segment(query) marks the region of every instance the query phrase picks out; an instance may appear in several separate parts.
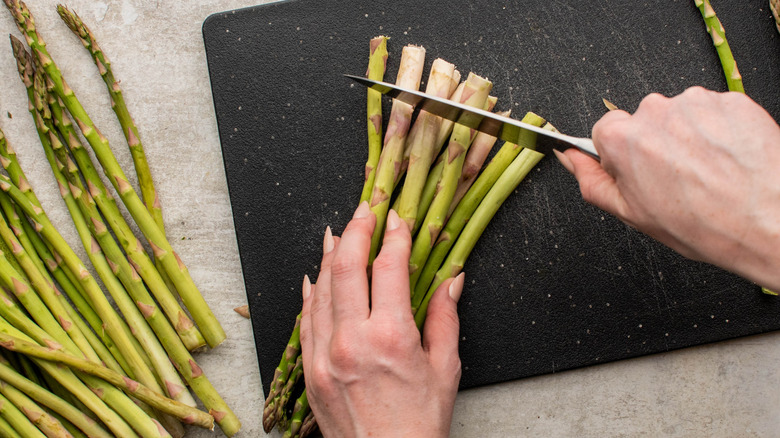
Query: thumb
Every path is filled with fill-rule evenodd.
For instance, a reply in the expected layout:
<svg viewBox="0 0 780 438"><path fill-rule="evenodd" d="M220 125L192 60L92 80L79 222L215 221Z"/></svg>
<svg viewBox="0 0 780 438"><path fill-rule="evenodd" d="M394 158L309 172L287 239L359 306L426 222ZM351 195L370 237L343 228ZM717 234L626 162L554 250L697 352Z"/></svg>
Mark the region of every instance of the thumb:
<svg viewBox="0 0 780 438"><path fill-rule="evenodd" d="M437 289L431 299L427 312L423 333L423 347L428 353L432 365L439 370L455 366L459 369L460 363L458 353L459 327L459 320L457 312L457 302L460 298L465 280L465 273L461 273L453 279L442 283Z"/></svg>
<svg viewBox="0 0 780 438"><path fill-rule="evenodd" d="M598 161L573 148L565 151L564 155L569 161L571 170L578 182L583 198L590 203L625 220L627 211L625 201L614 178L602 166Z"/></svg>

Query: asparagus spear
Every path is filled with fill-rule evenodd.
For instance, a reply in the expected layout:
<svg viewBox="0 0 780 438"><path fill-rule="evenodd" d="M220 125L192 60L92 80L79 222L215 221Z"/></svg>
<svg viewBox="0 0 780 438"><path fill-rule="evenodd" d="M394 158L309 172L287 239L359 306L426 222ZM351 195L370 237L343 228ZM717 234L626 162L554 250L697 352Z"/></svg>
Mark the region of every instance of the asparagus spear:
<svg viewBox="0 0 780 438"><path fill-rule="evenodd" d="M42 361L36 359L36 363L59 382L71 393L100 418L107 427L118 436L135 436L133 431L127 422L132 422L135 428L149 429L155 425L147 423L148 418L144 412L117 389L101 380L88 376L80 376L86 386L69 370L61 368L48 362ZM5 294L0 290L0 332L24 338L31 337L41 344L47 345L51 348L64 348L41 328L27 318ZM159 436L161 432L157 431L148 436Z"/></svg>
<svg viewBox="0 0 780 438"><path fill-rule="evenodd" d="M0 380L6 382L29 396L41 405L60 415L93 438L110 438L111 436L102 426L85 414L66 401L39 385L26 378L13 369L7 362L0 360Z"/></svg>
<svg viewBox="0 0 780 438"><path fill-rule="evenodd" d="M728 88L731 91L736 91L744 93L744 89L742 81L742 77L738 69L734 58L726 38L724 29L714 10L711 5L709 0L694 0L694 4L698 7L705 23L707 32L711 35L713 43L715 47L722 65Z"/></svg>
<svg viewBox="0 0 780 438"><path fill-rule="evenodd" d="M188 350L166 319L162 317L148 293L139 282L133 266L129 265L121 256L121 252L111 238L95 207L93 198L88 194L96 191L91 187L85 190L78 179L76 167L70 160L67 166L70 171L70 182L61 182L71 186L71 192L64 195L80 199L80 205L90 219L90 225L106 247L119 272L124 272L128 282L135 283L135 287L129 289L143 311L143 315L157 335L168 355L191 388L210 411L225 434L232 437L240 428L240 422L215 389L190 354ZM165 386L174 397L189 397L186 389L175 380L173 374L166 378ZM61 148L60 153L66 152ZM137 247L139 252L144 251Z"/></svg>
<svg viewBox="0 0 780 438"><path fill-rule="evenodd" d="M263 426L266 433L270 433L274 426L280 419L278 415L281 395L282 391L285 386L288 379L295 366L297 360L300 356L300 326L301 316L300 312L296 318L295 325L289 341L285 349L280 362L275 371L265 403L263 414ZM308 277L304 277L304 282L309 282Z"/></svg>
<svg viewBox="0 0 780 438"><path fill-rule="evenodd" d="M149 241L154 253L175 285L182 299L198 325L208 345L214 347L225 339L224 331L193 282L186 267L171 246L164 234L159 228L128 180L111 151L108 141L96 127L69 86L65 82L61 72L48 52L45 43L37 31L32 17L24 2L17 0L3 0L12 14L32 51L54 86L54 91L77 122L82 133L89 143L114 187L142 232Z"/></svg>
<svg viewBox="0 0 780 438"><path fill-rule="evenodd" d="M463 228L470 220L472 215L488 192L502 174L524 148L534 149L537 135L531 131L522 130L517 144L506 142L497 153L469 190L452 214L437 241L425 265L413 292L412 303L413 310L417 309L422 301L438 269L457 239ZM542 126L546 120L529 111L522 121L536 126Z"/></svg>
<svg viewBox="0 0 780 438"><path fill-rule="evenodd" d="M406 147L410 150L408 169L405 182L400 195L397 211L401 219L405 221L411 230L414 226L416 220L419 200L427 175L437 151L435 142L443 120L442 118L421 110L411 130ZM426 87L426 93L441 97L448 97L456 66L441 59L436 59L433 63Z"/></svg>
<svg viewBox="0 0 780 438"><path fill-rule="evenodd" d="M300 431L299 438L304 438L315 432L318 426L316 419L313 412L310 408L308 414L304 417Z"/></svg>
<svg viewBox="0 0 780 438"><path fill-rule="evenodd" d="M121 88L113 73L110 62L98 44L91 30L86 26L78 15L62 5L58 5L57 10L61 18L76 36L80 38L83 45L90 53L108 90L111 100L111 105L118 119L130 149L144 203L154 219L160 230L164 230L161 206L155 188L147 160L137 127L126 106Z"/></svg>
<svg viewBox="0 0 780 438"><path fill-rule="evenodd" d="M14 428L7 420L0 415L0 435L4 438L23 438Z"/></svg>
<svg viewBox="0 0 780 438"><path fill-rule="evenodd" d="M373 262L378 250L384 230L385 221L396 179L400 173L400 166L403 158L404 144L411 122L413 107L396 99L393 104L384 141L384 145L377 168L373 191L370 200L370 208L377 218L377 222L372 237L372 243L369 258L369 263ZM407 46L403 48L396 84L407 89L418 89L422 74L425 52L424 48L416 46Z"/></svg>
<svg viewBox="0 0 780 438"><path fill-rule="evenodd" d="M442 174L437 187L437 193L426 215L420 230L414 241L409 264L410 280L410 287L413 291L425 262L442 228L456 188L457 181L462 171L462 167L466 153L476 134L475 125L479 123L481 118L463 114L455 126L444 156ZM461 102L473 106L480 108L484 107L493 84L487 80L471 73L467 79Z"/></svg>
<svg viewBox="0 0 780 438"><path fill-rule="evenodd" d="M479 132L475 138L465 158L462 173L459 179L457 188L448 212L448 217L450 216L478 176L483 165L494 145L497 140L496 137L484 132ZM511 110L498 113L503 116L510 116Z"/></svg>
<svg viewBox="0 0 780 438"><path fill-rule="evenodd" d="M293 410L289 428L285 431L284 436L286 438L291 438L303 436L302 429L306 418L311 412L305 388L301 396L296 401Z"/></svg>
<svg viewBox="0 0 780 438"><path fill-rule="evenodd" d="M26 438L46 438L46 436L37 428L32 423L12 402L2 395L0 395L0 416L5 419L14 431L18 432Z"/></svg>
<svg viewBox="0 0 780 438"><path fill-rule="evenodd" d="M30 421L35 426L48 438L72 438L71 434L65 428L62 423L45 410L21 391L0 378L0 392L8 401L16 406Z"/></svg>
<svg viewBox="0 0 780 438"><path fill-rule="evenodd" d="M214 417L195 408L165 397L153 390L137 382L127 378L99 364L73 356L63 352L41 346L23 338L5 333L0 333L0 347L36 358L65 365L71 368L99 378L121 389L162 412L172 415L186 423L209 429L213 428Z"/></svg>
<svg viewBox="0 0 780 438"><path fill-rule="evenodd" d="M369 200L373 189L376 171L382 147L382 117L381 94L377 90L367 89L367 121L368 143L368 156L365 168L365 180L361 196L360 202ZM378 36L371 39L369 62L366 77L375 80L383 80L386 68L388 54L387 45L388 36Z"/></svg>
<svg viewBox="0 0 780 438"><path fill-rule="evenodd" d="M419 329L423 326L429 302L434 292L445 279L454 277L460 273L468 256L482 233L501 205L514 190L531 169L539 162L543 155L530 149L523 149L496 181L470 219L436 275L425 296L415 314L415 321Z"/></svg>
<svg viewBox="0 0 780 438"><path fill-rule="evenodd" d="M180 306L156 268L122 216L115 202L110 196L92 163L91 159L79 140L70 120L64 112L58 100L50 94L48 101L54 123L67 141L69 147L78 163L88 183L90 195L95 199L133 264L133 268L137 271L153 293L168 318L189 350L194 350L204 345L204 338ZM60 151L60 154L68 152Z"/></svg>
<svg viewBox="0 0 780 438"><path fill-rule="evenodd" d="M303 375L302 356L299 356L296 361L293 370L291 371L287 381L282 391L277 404L277 412L276 416L281 419L279 422L282 429L288 428L289 424L289 420L286 416L287 412L287 406L294 391L295 391L297 383L299 382Z"/></svg>

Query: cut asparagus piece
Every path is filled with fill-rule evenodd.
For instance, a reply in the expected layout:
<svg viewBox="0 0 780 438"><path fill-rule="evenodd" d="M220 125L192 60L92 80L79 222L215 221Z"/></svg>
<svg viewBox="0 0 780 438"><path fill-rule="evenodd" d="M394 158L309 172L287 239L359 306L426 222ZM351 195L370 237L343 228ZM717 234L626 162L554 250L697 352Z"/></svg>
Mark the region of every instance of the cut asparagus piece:
<svg viewBox="0 0 780 438"><path fill-rule="evenodd" d="M729 91L730 90L744 93L744 89L741 76L725 35L724 29L714 10L711 5L709 0L693 0L699 10L703 18L706 28L712 39L722 66Z"/></svg>
<svg viewBox="0 0 780 438"><path fill-rule="evenodd" d="M404 149L404 145L410 126L414 107L398 100L394 100L384 140L384 145L377 168L373 191L370 200L371 211L375 214L377 221L372 237L372 242L369 257L369 265L373 262L379 249L392 193L399 175ZM421 81L425 52L424 48L417 46L405 46L402 53L396 84L404 88L417 90Z"/></svg>
<svg viewBox="0 0 780 438"><path fill-rule="evenodd" d="M220 344L225 338L224 331L195 285L186 267L175 252L134 189L111 151L108 141L96 127L70 87L65 82L61 72L48 52L45 43L37 31L31 13L21 0L3 0L16 21L17 26L24 35L28 45L53 84L55 92L76 121L82 133L89 143L114 187L143 234L148 239L156 257L162 264L166 272L174 283L183 301L187 307L209 346L214 347Z"/></svg>
<svg viewBox="0 0 780 438"><path fill-rule="evenodd" d="M409 162L405 182L399 198L397 211L400 218L406 222L410 230L414 228L421 194L431 165L438 152L436 142L437 136L442 124L443 119L428 112L421 110L408 136L407 147L409 151ZM448 97L455 72L455 65L437 58L433 63L426 86L426 93L440 97Z"/></svg>
<svg viewBox="0 0 780 438"><path fill-rule="evenodd" d="M417 309L424 298L436 273L466 224L470 221L471 217L490 189L518 155L525 148L534 149L536 141L537 134L531 131L522 130L517 144L506 142L483 171L453 212L430 254L413 292L412 303L413 312ZM533 113L529 112L521 121L536 126L542 126L546 120Z"/></svg>
<svg viewBox="0 0 780 438"><path fill-rule="evenodd" d="M465 156L477 132L475 128L482 118L466 114L460 118L454 128L449 142L444 154L443 165L441 177L437 185L437 191L413 244L409 263L410 281L410 287L413 291L430 252L442 228L456 189L457 181L460 176ZM460 102L478 108L484 107L492 86L491 82L474 74L470 73Z"/></svg>
<svg viewBox="0 0 780 438"><path fill-rule="evenodd" d="M525 148L501 175L476 209L439 270L415 314L415 321L418 328L422 329L427 312L429 302L435 291L444 280L454 277L460 273L468 257L482 233L499 208L527 174L541 159L543 155L530 149Z"/></svg>
<svg viewBox="0 0 780 438"><path fill-rule="evenodd" d="M381 92L368 88L367 93L367 122L368 144L368 156L365 168L365 179L360 201L369 201L373 189L376 171L382 148L382 117ZM388 55L387 46L388 36L378 36L371 39L370 44L370 54L366 77L373 80L383 80L386 69L386 64Z"/></svg>

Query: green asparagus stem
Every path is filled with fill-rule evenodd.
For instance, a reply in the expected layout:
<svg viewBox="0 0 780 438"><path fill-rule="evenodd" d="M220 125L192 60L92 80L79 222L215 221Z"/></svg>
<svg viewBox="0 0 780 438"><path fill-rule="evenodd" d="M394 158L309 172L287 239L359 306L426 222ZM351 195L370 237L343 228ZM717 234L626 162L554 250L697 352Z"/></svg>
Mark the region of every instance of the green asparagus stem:
<svg viewBox="0 0 780 438"><path fill-rule="evenodd" d="M304 438L310 435L315 432L318 426L316 419L313 412L310 408L308 414L304 418L299 434L300 438Z"/></svg>
<svg viewBox="0 0 780 438"><path fill-rule="evenodd" d="M483 171L453 212L438 239L424 267L413 292L412 303L413 312L417 309L424 298L435 275L449 251L455 243L463 228L470 220L473 214L491 188L524 148L534 149L537 135L531 131L522 130L517 144L506 142ZM521 121L536 126L542 126L546 120L529 111Z"/></svg>
<svg viewBox="0 0 780 438"><path fill-rule="evenodd" d="M214 420L212 416L195 408L165 397L145 386L96 363L75 357L66 353L49 348L43 347L22 338L0 332L0 347L40 359L65 365L73 369L78 370L99 378L121 389L162 412L172 415L186 423L205 428L212 429Z"/></svg>
<svg viewBox="0 0 780 438"><path fill-rule="evenodd" d="M0 437L7 438L23 438L6 419L0 416Z"/></svg>
<svg viewBox="0 0 780 438"><path fill-rule="evenodd" d="M729 91L735 91L744 93L744 89L742 81L742 77L738 69L734 58L726 38L724 29L714 10L711 5L709 0L694 0L694 4L698 7L705 23L707 32L711 35L713 43L718 54L724 73Z"/></svg>
<svg viewBox="0 0 780 438"><path fill-rule="evenodd" d="M94 237L104 252L105 258L99 264L107 263L112 276L117 275L124 285L132 300L118 287L116 293L121 295L113 298L127 319L140 342L152 361L166 394L183 403L195 406L195 402L185 387L179 375L171 363L165 351L147 322L141 323L144 318L148 323L152 319L162 319L162 323L168 324L145 288L142 281L129 264L108 231L93 203L89 204L88 194L84 191L77 174L75 178L70 174L71 180L67 181L58 167L53 148L64 151L64 148L56 137L52 135L50 144L44 144L44 149L55 177L60 187L61 194L69 209L77 208L78 212L71 211L71 215L78 231L89 230L90 236L82 236L83 242ZM85 216L90 219L89 225L85 220ZM105 285L112 280L104 280ZM103 270L103 275L110 275Z"/></svg>
<svg viewBox="0 0 780 438"><path fill-rule="evenodd" d="M448 217L450 216L459 203L476 179L484 163L498 138L487 133L479 132L475 138L465 158L462 174L459 179L457 188L448 212ZM506 116L510 115L510 111L499 112L499 115Z"/></svg>
<svg viewBox="0 0 780 438"><path fill-rule="evenodd" d="M410 126L413 109L411 105L395 100L393 104L384 141L384 145L377 168L373 191L369 202L371 210L376 216L377 222L372 237L372 243L369 258L370 265L373 261L379 249L390 204L390 199L398 177L400 173L400 168L403 157L404 145ZM402 53L396 84L405 88L417 90L421 79L424 61L425 49L417 46L405 46Z"/></svg>
<svg viewBox="0 0 780 438"><path fill-rule="evenodd" d="M361 196L360 202L369 201L373 189L376 171L382 147L382 116L381 93L371 89L367 89L367 122L368 144L368 156L365 168L365 180ZM386 68L388 54L387 45L388 36L378 36L371 39L369 62L366 77L373 80L383 80Z"/></svg>
<svg viewBox="0 0 780 438"><path fill-rule="evenodd" d="M448 278L452 278L460 273L468 257L482 233L499 208L527 174L541 159L543 155L530 149L523 149L496 181L472 215L435 277L418 309L415 314L415 321L418 328L422 329L427 312L429 302L435 291L442 282Z"/></svg>
<svg viewBox="0 0 780 438"><path fill-rule="evenodd" d="M286 438L293 438L302 436L302 427L305 419L311 411L305 388L301 396L296 401L293 409L289 428L285 431L284 436Z"/></svg>
<svg viewBox="0 0 780 438"><path fill-rule="evenodd" d="M30 421L34 425L48 438L73 438L70 434L60 422L40 406L21 391L0 378L0 392L4 397L18 408Z"/></svg>
<svg viewBox="0 0 780 438"><path fill-rule="evenodd" d="M22 413L18 407L1 394L0 397L0 415L10 424L14 431L18 432L26 438L46 438L46 436Z"/></svg>
<svg viewBox="0 0 780 438"><path fill-rule="evenodd" d="M82 376L83 383L69 370L61 368L53 364L35 359L38 366L51 375L86 406L99 417L102 422L113 432L118 436L133 436L133 431L123 417L132 418L132 422L143 423L146 415L128 399L129 405L121 403L118 396L126 397L113 387L98 379ZM54 348L63 349L62 345L57 342L47 333L27 318L4 293L0 291L0 332L23 338L29 340L31 336L38 342ZM106 404L112 405L110 409Z"/></svg>
<svg viewBox="0 0 780 438"><path fill-rule="evenodd" d="M414 229L421 194L432 162L438 152L436 143L436 138L441 127L443 119L426 111L420 111L408 137L407 146L410 151L408 168L405 182L400 195L397 211L401 219L406 222L410 230ZM436 59L433 63L426 87L426 93L445 98L449 96L451 84L455 73L455 66L441 59Z"/></svg>
<svg viewBox="0 0 780 438"><path fill-rule="evenodd" d="M0 360L0 380L8 383L29 396L41 405L60 415L74 425L91 437L98 438L110 438L111 436L103 427L71 404L39 385L26 378L13 369L8 363Z"/></svg>
<svg viewBox="0 0 780 438"><path fill-rule="evenodd" d="M115 78L109 60L98 44L91 30L86 26L78 15L62 5L58 5L57 10L61 18L76 36L80 38L83 45L90 53L108 90L111 100L111 105L118 119L130 149L144 203L154 219L160 230L164 230L161 206L155 190L148 163L137 127L127 108L119 82Z"/></svg>
<svg viewBox="0 0 780 438"><path fill-rule="evenodd" d="M63 191L64 197L79 200L79 206L84 212L73 215L74 220L81 214L90 218L89 225L111 259L119 274L124 273L125 281L135 286L127 288L141 308L142 313L157 336L181 375L214 417L225 434L231 436L238 432L240 425L239 420L217 392L204 373L194 360L174 329L160 313L135 272L135 266L129 265L112 239L95 206L95 202L90 193L97 193L93 185L87 188L81 185L76 167L68 157L63 147L57 147L57 154L68 160L66 167L71 181L59 180L63 188L68 184L71 189ZM181 398L185 403L191 399L183 384L178 383L175 374L166 373L164 380L165 387L174 398ZM100 180L87 157L81 170L89 167L94 171L87 176L87 181ZM146 255L138 243L131 248L139 254ZM83 148L74 147L70 148L83 156L86 152ZM168 361L151 350L146 350L152 355L157 355L158 359ZM105 204L110 204L109 198L103 194L102 198ZM126 235L133 236L125 222ZM53 164L53 170L57 176L58 166ZM118 212L112 217L121 219ZM148 334L150 342L154 340L152 335ZM153 272L150 260L146 259Z"/></svg>
<svg viewBox="0 0 780 438"><path fill-rule="evenodd" d="M225 338L224 330L216 319L192 280L186 267L171 246L164 234L159 228L128 180L111 151L108 141L95 126L70 87L65 82L61 72L46 49L45 43L37 31L32 16L24 3L19 0L3 0L15 19L16 23L43 69L54 85L54 90L78 124L82 133L89 143L108 177L144 235L148 239L156 257L162 264L166 272L174 283L182 299L198 325L208 345L213 347L220 344Z"/></svg>
<svg viewBox="0 0 780 438"><path fill-rule="evenodd" d="M274 426L280 419L278 415L281 395L282 391L285 386L288 379L295 366L297 360L300 356L300 326L301 316L300 312L296 318L295 325L288 344L285 349L280 362L275 371L265 403L263 413L263 426L266 433L270 433ZM304 281L309 281L307 276Z"/></svg>
<svg viewBox="0 0 780 438"><path fill-rule="evenodd" d="M194 350L203 346L205 342L201 334L181 307L156 268L122 216L114 200L110 197L87 152L82 145L67 116L56 98L52 98L48 101L54 123L67 141L68 145L87 183L87 191L92 199L96 202L118 239L133 265L133 269L138 273L154 295L169 320L173 324L179 336L189 350ZM56 153L60 156L67 155L65 151L58 148Z"/></svg>
<svg viewBox="0 0 780 438"><path fill-rule="evenodd" d="M278 403L276 416L281 419L279 422L282 429L286 429L289 425L289 420L286 416L287 412L287 407L291 397L296 388L297 383L299 382L303 375L302 356L299 356L292 371L291 372L285 385L281 392Z"/></svg>
<svg viewBox="0 0 780 438"><path fill-rule="evenodd" d="M410 287L413 291L419 277L430 252L442 228L456 189L457 181L460 176L465 156L477 132L475 128L481 118L463 114L455 126L445 153L442 175L437 186L437 193L428 210L421 228L414 241L409 264L410 280ZM492 86L491 82L472 73L467 79L461 102L478 108L484 107Z"/></svg>

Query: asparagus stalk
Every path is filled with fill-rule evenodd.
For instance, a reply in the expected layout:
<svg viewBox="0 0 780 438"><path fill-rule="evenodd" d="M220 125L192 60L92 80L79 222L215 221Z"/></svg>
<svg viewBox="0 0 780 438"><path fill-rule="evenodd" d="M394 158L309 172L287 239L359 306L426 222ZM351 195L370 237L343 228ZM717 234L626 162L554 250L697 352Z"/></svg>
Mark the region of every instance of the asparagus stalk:
<svg viewBox="0 0 780 438"><path fill-rule="evenodd" d="M373 189L376 171L382 147L382 116L381 93L372 89L367 89L367 122L368 144L368 156L365 168L365 180L361 196L360 202L369 201ZM383 80L386 68L388 54L387 45L388 36L378 36L371 39L370 44L370 54L366 77L373 80Z"/></svg>
<svg viewBox="0 0 780 438"><path fill-rule="evenodd" d="M265 402L263 413L263 426L266 433L270 433L274 426L280 419L278 415L281 396L282 391L285 386L288 379L295 366L297 360L300 356L301 349L300 338L300 328L301 314L298 314L293 331L271 382L269 392ZM309 282L308 277L305 277L304 282Z"/></svg>
<svg viewBox="0 0 780 438"><path fill-rule="evenodd" d="M436 138L441 127L443 119L428 112L421 110L408 137L407 147L410 151L408 168L405 182L400 195L397 211L401 219L406 222L410 230L414 228L421 193L432 162L437 153L436 146ZM426 87L426 93L441 97L448 97L455 72L455 66L441 59L436 59L433 63Z"/></svg>
<svg viewBox="0 0 780 438"><path fill-rule="evenodd" d="M300 431L299 438L304 438L315 432L318 426L316 419L313 412L310 408L308 414L304 417Z"/></svg>
<svg viewBox="0 0 780 438"><path fill-rule="evenodd" d="M105 257L99 264L107 264L112 275L117 275L127 289L117 288L115 301L130 323L132 329L152 361L166 394L183 403L195 406L195 402L185 387L178 373L174 368L161 344L148 324L152 320L162 319L163 324L169 324L162 317L156 305L144 287L142 281L129 264L108 231L93 203L90 205L85 199L88 195L81 186L81 181L71 177L71 181L66 181L57 164L53 149L58 145L56 149L65 150L56 137L52 136L53 143L44 144L46 155L59 186L61 194L70 210L75 207L79 212L70 211L78 230L93 234L81 236L83 241L94 237L105 252ZM99 273L110 275L104 269L97 268ZM124 290L132 296L132 300L126 295ZM111 280L104 280L104 284L112 282ZM86 221L85 216L90 219L89 225ZM144 318L147 323L143 323Z"/></svg>
<svg viewBox="0 0 780 438"><path fill-rule="evenodd" d="M86 26L78 15L62 5L58 5L57 10L61 18L76 36L80 38L83 45L90 53L108 90L111 100L111 106L118 119L131 152L144 203L159 228L164 231L161 206L155 188L147 160L137 127L126 106L121 88L113 73L110 62L98 44L91 30Z"/></svg>
<svg viewBox="0 0 780 438"><path fill-rule="evenodd" d="M34 425L47 437L52 438L72 438L71 434L65 428L62 423L45 410L21 391L16 388L5 381L0 379L0 392L6 399L17 407L29 420Z"/></svg>
<svg viewBox="0 0 780 438"><path fill-rule="evenodd" d="M289 420L286 416L287 412L287 406L294 391L303 374L302 356L299 356L296 361L294 366L282 391L277 406L277 412L276 416L281 419L280 422L282 429L288 428L289 424Z"/></svg>
<svg viewBox="0 0 780 438"><path fill-rule="evenodd" d="M303 436L302 428L304 424L304 421L311 412L306 392L305 388L301 396L296 401L293 409L289 428L285 431L284 436L286 438L291 438Z"/></svg>
<svg viewBox="0 0 780 438"><path fill-rule="evenodd" d="M485 228L502 204L528 173L539 161L543 155L530 149L523 149L496 181L470 219L436 275L425 296L415 314L415 321L418 327L422 330L429 302L435 291L442 282L459 274L464 266L465 262Z"/></svg>
<svg viewBox="0 0 780 438"><path fill-rule="evenodd" d="M531 131L522 130L517 144L506 142L483 171L453 212L438 239L424 267L413 292L412 303L413 312L417 309L424 298L434 276L465 226L490 189L518 155L525 148L534 149L537 135ZM529 111L521 121L536 126L542 126L546 120Z"/></svg>
<svg viewBox="0 0 780 438"><path fill-rule="evenodd" d="M0 436L4 438L23 438L7 420L0 415Z"/></svg>
<svg viewBox="0 0 780 438"><path fill-rule="evenodd" d="M48 52L45 43L37 31L32 16L24 3L19 0L3 0L15 19L18 27L25 36L28 45L53 84L55 92L76 121L82 133L89 143L114 187L143 234L149 241L154 253L175 285L182 299L189 310L209 346L214 347L225 339L225 333L195 285L186 267L171 246L164 234L159 228L128 180L112 152L107 140L96 127L70 87L65 82L61 72Z"/></svg>
<svg viewBox="0 0 780 438"><path fill-rule="evenodd" d="M430 252L442 228L456 188L457 181L462 171L462 167L466 153L476 134L475 128L481 118L463 114L455 126L444 156L442 174L437 187L437 193L428 210L421 228L414 241L409 264L410 280L410 287L413 291L419 277ZM467 79L461 102L473 106L480 108L484 107L493 84L487 80L471 73Z"/></svg>
<svg viewBox="0 0 780 438"><path fill-rule="evenodd" d="M153 181L146 156L137 127L125 103L122 91L113 73L110 62L98 44L91 30L86 26L78 15L63 5L58 5L57 9L60 16L73 33L80 38L81 42L90 53L108 90L111 100L111 105L117 117L129 147L138 179L143 201L155 222L164 234L164 224L162 216L162 208ZM161 266L159 266L160 274L169 290L174 293L175 287ZM205 343L200 332L196 332L201 344ZM198 348L192 346L191 350Z"/></svg>
<svg viewBox="0 0 780 438"><path fill-rule="evenodd" d="M136 428L146 426L146 414L114 387L101 380L87 376L80 376L86 386L70 371L44 361L36 360L37 365L51 375L93 412L94 412L107 427L118 436L135 436L133 431L127 422L132 422ZM41 328L28 319L4 293L0 291L0 332L9 334L26 339L31 337L40 343L55 348L64 348ZM122 399L127 399L128 404L124 403Z"/></svg>
<svg viewBox="0 0 780 438"><path fill-rule="evenodd" d="M1 394L0 397L0 416L6 420L13 430L19 433L26 438L46 438L46 436L22 413L18 407Z"/></svg>
<svg viewBox="0 0 780 438"><path fill-rule="evenodd" d="M459 179L457 188L448 212L448 218L452 213L478 176L487 157L495 144L497 138L487 133L479 132L475 138L465 158L462 173ZM510 116L511 110L498 113L503 116Z"/></svg>
<svg viewBox="0 0 780 438"><path fill-rule="evenodd" d="M377 168L373 191L370 200L370 208L377 218L377 222L372 237L372 242L369 257L370 264L376 256L382 239L386 217L396 180L400 173L400 168L403 157L404 145L411 122L413 107L396 99L393 104L384 141L384 145ZM425 52L424 48L417 46L407 46L403 48L396 84L407 89L418 89L422 74Z"/></svg>
<svg viewBox="0 0 780 438"><path fill-rule="evenodd" d="M209 429L213 428L214 417L195 408L165 397L153 390L137 382L127 378L99 364L73 356L64 352L38 345L22 338L4 333L0 333L0 347L36 358L65 365L71 368L99 378L121 389L162 412L172 415L186 423Z"/></svg>
<svg viewBox="0 0 780 438"><path fill-rule="evenodd" d="M693 0L699 10L703 18L707 31L711 36L722 66L729 91L745 92L742 81L742 77L738 69L734 58L726 38L724 29L714 10L711 5L709 0Z"/></svg>
<svg viewBox="0 0 780 438"><path fill-rule="evenodd" d="M7 362L0 360L0 380L6 382L29 396L41 405L60 415L81 430L93 438L110 438L111 436L103 427L71 404L39 385L26 378L13 369Z"/></svg>
<svg viewBox="0 0 780 438"><path fill-rule="evenodd" d="M88 185L87 190L105 216L123 248L128 255L135 271L138 272L156 298L168 319L173 324L179 336L189 350L194 350L203 346L205 342L203 336L181 307L162 277L122 216L114 200L108 193L86 150L82 145L74 129L70 120L64 112L60 102L51 94L48 102L54 123L67 141L69 147ZM59 156L68 153L58 149ZM53 87L50 81L50 88L53 92Z"/></svg>

